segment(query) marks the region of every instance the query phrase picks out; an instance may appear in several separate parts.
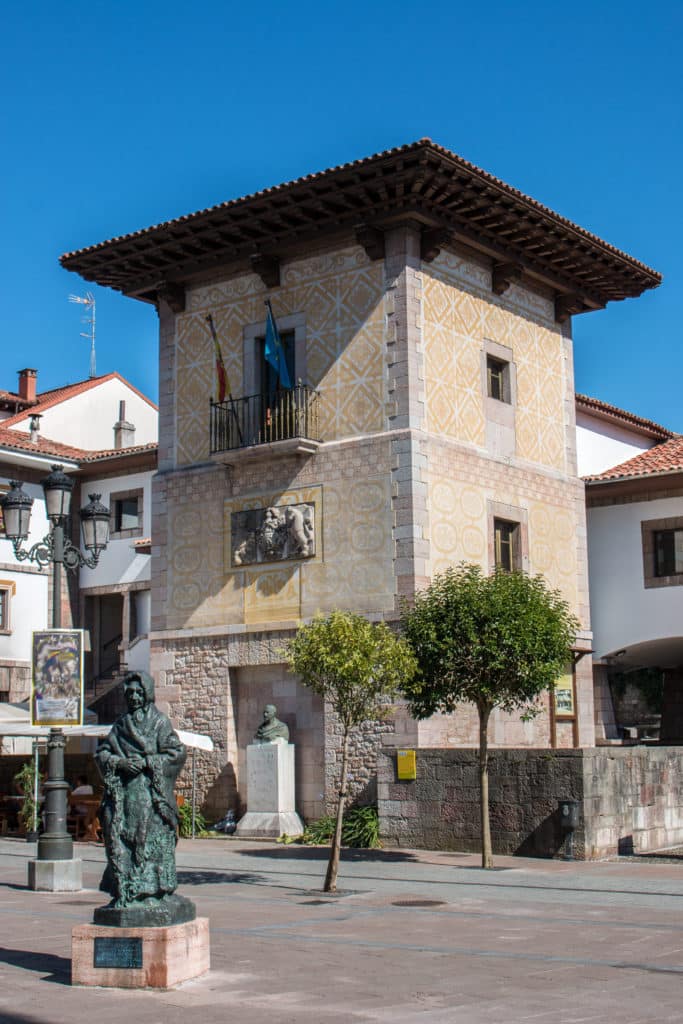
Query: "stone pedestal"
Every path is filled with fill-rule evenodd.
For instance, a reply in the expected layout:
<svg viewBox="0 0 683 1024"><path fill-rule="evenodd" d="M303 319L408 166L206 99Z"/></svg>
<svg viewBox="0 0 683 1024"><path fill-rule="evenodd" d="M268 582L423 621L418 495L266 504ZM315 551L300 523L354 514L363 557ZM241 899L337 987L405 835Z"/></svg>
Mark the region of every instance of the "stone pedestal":
<svg viewBox="0 0 683 1024"><path fill-rule="evenodd" d="M67 860L32 860L28 862L28 886L31 890L54 892L74 892L82 890L82 861L78 859L71 859Z"/></svg>
<svg viewBox="0 0 683 1024"><path fill-rule="evenodd" d="M303 832L303 824L295 809L295 782L294 759L295 747L282 739L269 743L249 745L247 749L247 812L237 825L236 835L242 837L270 837L277 838L283 835L298 836Z"/></svg>
<svg viewBox="0 0 683 1024"><path fill-rule="evenodd" d="M210 966L209 923L207 918L198 918L187 923L166 927L131 928L109 927L88 924L75 927L72 931L72 985L118 988L150 988L169 989L207 972Z"/></svg>

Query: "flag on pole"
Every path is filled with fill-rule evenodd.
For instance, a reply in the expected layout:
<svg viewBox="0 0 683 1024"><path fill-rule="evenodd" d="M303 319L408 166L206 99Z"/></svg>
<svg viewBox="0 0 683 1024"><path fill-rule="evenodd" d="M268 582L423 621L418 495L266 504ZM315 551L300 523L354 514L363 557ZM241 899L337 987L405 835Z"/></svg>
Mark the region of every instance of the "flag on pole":
<svg viewBox="0 0 683 1024"><path fill-rule="evenodd" d="M219 403L224 402L227 394L230 392L229 382L226 368L223 359L222 353L211 314L205 318L209 324L214 342L217 385L217 399Z"/></svg>
<svg viewBox="0 0 683 1024"><path fill-rule="evenodd" d="M280 385L288 390L291 386L284 348L282 344L269 300L266 301L267 312L266 331L264 349L264 355L266 360L277 372Z"/></svg>

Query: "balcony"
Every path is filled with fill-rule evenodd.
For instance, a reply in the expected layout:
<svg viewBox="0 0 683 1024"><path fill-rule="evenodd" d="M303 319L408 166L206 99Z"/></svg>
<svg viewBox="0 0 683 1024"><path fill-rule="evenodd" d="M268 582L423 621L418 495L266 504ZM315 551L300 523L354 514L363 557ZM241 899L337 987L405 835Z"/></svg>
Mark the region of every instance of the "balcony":
<svg viewBox="0 0 683 1024"><path fill-rule="evenodd" d="M316 451L321 442L319 435L319 392L302 384L270 394L259 394L210 404L210 454L226 462L225 453L241 452L252 456L289 453L310 454Z"/></svg>

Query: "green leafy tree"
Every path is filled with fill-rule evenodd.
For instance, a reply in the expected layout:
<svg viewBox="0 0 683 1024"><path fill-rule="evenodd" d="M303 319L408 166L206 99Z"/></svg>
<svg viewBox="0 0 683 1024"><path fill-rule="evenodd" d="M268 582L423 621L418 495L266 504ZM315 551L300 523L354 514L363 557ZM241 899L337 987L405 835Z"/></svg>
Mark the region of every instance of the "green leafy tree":
<svg viewBox="0 0 683 1024"><path fill-rule="evenodd" d="M384 623L372 624L361 616L335 610L327 617L318 616L309 624L301 627L287 648L286 654L290 671L299 675L303 684L322 696L336 712L342 727L342 757L335 828L324 886L324 892L335 892L340 854L343 815L347 788L349 737L353 728L378 715L381 701L390 697L409 682L416 670L415 659L407 643L392 632Z"/></svg>
<svg viewBox="0 0 683 1024"><path fill-rule="evenodd" d="M417 657L420 670L403 689L413 715L420 720L437 712L452 713L461 702L475 703L479 717L479 762L481 809L482 868L492 867L492 857L488 798L488 725L492 710L519 711L526 720L540 711L539 698L566 669L579 624L558 592L549 589L542 577L501 570L486 576L478 566L463 564L436 576L429 587L416 595L413 606L404 606L402 617L403 630Z"/></svg>

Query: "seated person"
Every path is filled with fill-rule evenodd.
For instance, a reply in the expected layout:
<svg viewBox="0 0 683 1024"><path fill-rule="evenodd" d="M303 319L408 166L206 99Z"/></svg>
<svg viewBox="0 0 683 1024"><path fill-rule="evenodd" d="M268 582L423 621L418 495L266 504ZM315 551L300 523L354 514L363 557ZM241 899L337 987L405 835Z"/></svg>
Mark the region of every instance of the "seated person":
<svg viewBox="0 0 683 1024"><path fill-rule="evenodd" d="M72 798L79 796L94 796L93 786L89 785L85 776L79 776L76 781L76 785L72 790L70 796L70 801L73 813L80 816L86 816L88 812L88 807L84 804L74 803Z"/></svg>

